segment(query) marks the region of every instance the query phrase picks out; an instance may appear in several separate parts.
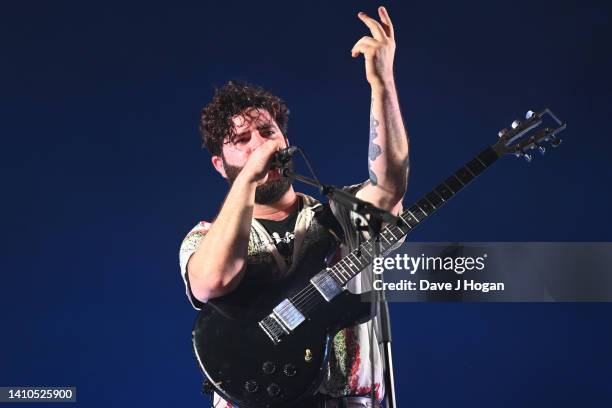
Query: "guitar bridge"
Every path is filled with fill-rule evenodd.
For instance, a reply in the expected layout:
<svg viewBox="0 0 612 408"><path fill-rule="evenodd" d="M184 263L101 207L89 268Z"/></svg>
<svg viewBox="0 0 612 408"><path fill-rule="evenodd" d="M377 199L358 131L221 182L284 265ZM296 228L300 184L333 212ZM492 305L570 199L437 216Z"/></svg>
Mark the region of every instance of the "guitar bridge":
<svg viewBox="0 0 612 408"><path fill-rule="evenodd" d="M259 322L260 327L272 341L274 344L278 344L285 335L289 334L289 333L278 320L274 314L271 314Z"/></svg>
<svg viewBox="0 0 612 408"><path fill-rule="evenodd" d="M293 304L289 299L285 299L273 309L273 313L268 316L259 322L259 325L274 343L274 344L278 344L284 336L289 334L300 324L305 320L304 316Z"/></svg>

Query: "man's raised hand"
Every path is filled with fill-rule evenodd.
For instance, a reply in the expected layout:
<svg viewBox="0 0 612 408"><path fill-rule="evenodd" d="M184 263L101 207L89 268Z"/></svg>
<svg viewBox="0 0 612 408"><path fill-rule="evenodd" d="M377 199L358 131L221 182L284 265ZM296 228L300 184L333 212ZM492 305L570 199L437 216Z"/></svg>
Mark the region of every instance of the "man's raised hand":
<svg viewBox="0 0 612 408"><path fill-rule="evenodd" d="M358 57L360 53L365 56L366 77L371 86L383 86L389 84L393 84L393 64L395 49L396 47L393 26L386 8L381 6L377 9L380 17L380 22L375 19L370 17L363 12L358 12L358 17L370 30L372 36L365 36L356 42L351 51L352 58Z"/></svg>
<svg viewBox="0 0 612 408"><path fill-rule="evenodd" d="M252 152L239 175L245 178L246 181L251 182L255 182L258 186L263 184L268 180L269 164L274 154L279 150L283 148L283 146L280 142L273 140L269 140L263 143Z"/></svg>

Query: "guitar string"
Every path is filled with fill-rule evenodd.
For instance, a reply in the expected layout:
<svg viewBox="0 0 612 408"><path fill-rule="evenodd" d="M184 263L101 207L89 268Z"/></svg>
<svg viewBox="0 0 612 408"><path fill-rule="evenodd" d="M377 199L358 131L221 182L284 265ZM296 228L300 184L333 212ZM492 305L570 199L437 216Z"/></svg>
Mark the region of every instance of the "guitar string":
<svg viewBox="0 0 612 408"><path fill-rule="evenodd" d="M350 272L348 273L349 279L345 282L343 282L346 278L342 272L338 270L339 266L344 260L352 255L357 259L360 259L354 253L356 250L349 253L349 254L327 270L328 273L322 278L321 283L327 282L335 277L336 283L344 284L349 281L352 277ZM294 306L300 306L302 301L309 296L314 293L318 291L314 285L309 281L309 285L305 288L298 292L293 296L289 298L289 299ZM291 305L287 305L282 307L279 311L285 311ZM366 261L366 267L369 262L370 261Z"/></svg>
<svg viewBox="0 0 612 408"><path fill-rule="evenodd" d="M408 233L422 221L438 209L439 206L432 205L433 210L429 213L419 206L418 202L398 216L408 228L408 232L404 232L400 226L389 226L381 233L381 237L389 244L391 243L385 238L384 234L388 232L394 239L397 239L393 233L391 232L393 228L397 228L400 232L402 237ZM311 299L313 294L319 291L311 284L290 298L290 303L279 309L279 312L283 312L292 305L296 307L305 305ZM339 272L344 280L344 276L341 271L332 271L325 276L324 280L332 279L332 273L337 279ZM347 256L340 260L335 266L340 264L353 254L356 259L360 258L354 255L356 250L350 252ZM448 199L442 198L436 191L437 187L429 193L435 193L442 200L441 204L447 203ZM424 213L425 217L421 219L414 215L412 211ZM413 227L404 217L410 218L411 217L417 222ZM467 184L455 175L458 171L453 174L462 184L461 189ZM358 248L365 248L365 245L372 242L368 240ZM473 175L472 179L478 175L468 170ZM444 182L440 184L445 188L448 187ZM450 198L455 195L458 191L452 192ZM429 204L431 204L426 195L424 198ZM349 272L349 278L345 283L353 278ZM468 167L465 164L460 170ZM490 166L484 165L485 169Z"/></svg>
<svg viewBox="0 0 612 408"><path fill-rule="evenodd" d="M381 233L381 237L391 246L394 245L383 235L386 233L390 234L394 240L398 240L409 233L412 229L440 207L432 206L434 211L428 212L416 204L399 215L408 231L403 231L401 226L389 226ZM373 255L367 250L366 245L374 243L370 240L364 243L344 257L336 264L330 268L328 274L320 281L323 283L334 277L344 284L351 280L355 276L350 276L354 273L347 262L351 255L361 264L364 260L367 266L359 266L359 270L355 275L369 265L372 259L367 260L355 254L360 250L364 250L370 258ZM318 290L310 281L308 286L297 293L289 299L290 303L279 309L279 312L283 312L292 306L300 309L305 313L309 312L316 303L316 299L320 301L322 297L313 296L318 293ZM342 271L345 268L341 266L343 262L349 270L348 274L349 278L344 282L345 277ZM421 220L412 213L418 210L426 216ZM407 220L411 217L417 222L412 227ZM399 232L400 238L397 238L392 231L395 227ZM449 200L442 199L442 204ZM351 264L355 265L356 261L351 261ZM384 248L383 252L387 250L389 248ZM370 247L370 250L374 249Z"/></svg>
<svg viewBox="0 0 612 408"><path fill-rule="evenodd" d="M344 284L353 278L352 274L355 273L345 261L352 255L360 264L358 272L367 267L370 262L370 260L363 259L356 255L357 250L354 250L333 266L328 270L328 274L322 278L321 283L327 282L335 277L336 283ZM301 306L304 301L308 301L308 297L312 294L319 292L311 282L307 287L292 297L290 299L295 306ZM348 268L350 272L347 272L348 276L348 279L340 269L343 269ZM354 261L351 261L353 265L358 264ZM285 310L288 305L280 310ZM343 261L346 266L342 267Z"/></svg>
<svg viewBox="0 0 612 408"><path fill-rule="evenodd" d="M303 291L297 296L292 297L291 300L294 306L300 309L303 313L307 313L311 311L313 307L320 303L323 298L318 296L318 290L313 285L309 285L308 289ZM371 261L363 258L356 257L354 252L348 255L354 255L356 261L359 260L359 262L352 261L353 264L360 264L359 270L364 269ZM334 277L338 278L338 273L342 274L342 279L346 279L346 278L341 271L336 271L332 270L329 274L322 279L322 281L326 281ZM287 304L278 311L282 313L288 309L291 305ZM344 263L348 266L347 262ZM351 272L355 272L351 270Z"/></svg>
<svg viewBox="0 0 612 408"><path fill-rule="evenodd" d="M349 281L358 273L369 266L373 259L371 253L373 241L368 240L344 257L336 264L328 269L328 273L323 277L322 282L323 283L335 278L340 281L343 285ZM405 232L400 225L394 226L388 226L380 235L386 242L389 247L383 249L383 252L393 245L384 235L386 233L390 234L393 239L398 241L404 236L408 234L416 225L429 216L432 212L428 213L416 204L398 216L408 229ZM285 312L288 308L293 307L301 309L303 313L308 313L324 298L321 296L316 296L318 290L310 281L308 286L289 298L289 303L278 310L279 314ZM351 260L351 263L354 267L358 260L360 265L365 261L365 266L359 265L357 273L352 271L347 261L352 254L355 260ZM421 220L412 213L412 210L415 206L426 216ZM349 270L348 274L349 278L344 282L345 277L342 271L345 268L341 266L343 262ZM417 222L413 227L404 217L411 218L411 215ZM369 259L363 259L361 255L356 254L362 251L367 252ZM398 238L392 233L393 228L398 230L400 238ZM370 244L369 251L367 245ZM437 208L438 207L434 207L434 212Z"/></svg>
<svg viewBox="0 0 612 408"><path fill-rule="evenodd" d="M331 269L328 275L327 275L322 279L322 283L334 278L339 279L344 284L349 281L359 272L367 267L370 263L370 261L356 256L355 251L350 253L335 265L336 268L341 270L335 270ZM310 285L307 292L303 293L300 297L293 297L296 307L298 307L306 312L310 311L314 305L312 301L323 299L313 295L317 295L318 291L314 285ZM365 266L361 265L359 266L357 272L353 271L352 269L346 261L352 254L356 260L359 260L359 264L365 263ZM342 271L345 267L349 269L347 280ZM353 265L358 263L354 261L351 261ZM340 265L344 261L345 266Z"/></svg>
<svg viewBox="0 0 612 408"><path fill-rule="evenodd" d="M403 222L407 228L406 232L403 231L401 226L388 226L380 235L388 244L392 243L383 235L386 233L390 234L396 241L410 232L413 228L439 208L439 206L432 205L433 211L429 212L425 211L419 204L414 205L398 216ZM340 260L337 264L330 268L328 273L322 280L322 284L335 276L336 283L340 283L345 284L353 278L353 272L346 260L352 255L357 260L362 261L361 257L356 255L359 250L354 250ZM280 308L278 312L284 312L292 306L303 310L310 309L312 300L318 299L315 295L318 291L315 286L310 283L307 287L303 289L290 298L290 303ZM349 270L349 278L344 282L345 277L342 271L342 261ZM358 248L365 250L371 258L372 254L366 250L366 244L372 244L372 240L368 240ZM415 213L422 212L425 216L422 220L414 215L413 210ZM360 266L358 272L366 268L372 260L366 260L366 267ZM394 227L400 232L398 239L392 231ZM412 226L407 220L411 217L417 222ZM437 193L435 194L442 199L442 204L449 200L443 198ZM457 192L453 192L450 198ZM356 261L350 261L354 265ZM434 188L431 192L435 192ZM429 200L426 201L431 204Z"/></svg>
<svg viewBox="0 0 612 408"><path fill-rule="evenodd" d="M351 264L355 265L359 260L359 264L365 262L365 266L359 265L358 272L364 269L369 265L372 259L363 259L355 254L360 250L365 251L370 258L373 255L367 249L368 244L372 245L372 241L368 240L357 249L352 251L335 265L329 269L329 273L322 279L323 283L334 277L344 284L351 280L355 276L350 276L354 273L347 262L351 255L354 257L355 261L351 260ZM320 299L315 294L319 292L315 286L311 284L290 298L290 303L280 308L277 312L282 313L292 306L301 309L305 312L310 311L313 305L313 300ZM402 237L413 229L404 217L411 215L419 222L418 218L413 215L410 209L399 215L399 217L404 223L408 229L404 232L400 226L389 226L381 233L381 237L387 242L387 246L392 244L384 235L386 233L390 234L394 239L398 239L392 232L393 228L399 229L399 235ZM342 271L345 268L341 266L343 262L349 270L347 281ZM430 215L417 206L426 216Z"/></svg>
<svg viewBox="0 0 612 408"><path fill-rule="evenodd" d="M357 255L358 249L352 251L346 256L342 258L339 262L329 269L328 274L322 279L322 283L326 282L335 277L336 283L344 284L351 280L356 274L353 268L356 264L358 268L357 273L364 269L370 264L371 260ZM311 284L290 298L291 303L296 307L304 308L309 306L308 303L313 299L312 295L318 292L315 286ZM395 227L398 231L400 236L404 236L412 229L404 218L404 214L399 215L409 229L405 231L399 226L386 228L380 236L390 245L393 244L383 235L387 233L393 237L393 239L398 240L393 231ZM366 252L370 258L372 256L369 249L365 246L372 243L372 241L367 241L358 248ZM283 312L292 306L288 304L280 308L278 312ZM348 279L345 277L343 271L348 268ZM352 255L354 260L349 259Z"/></svg>
<svg viewBox="0 0 612 408"><path fill-rule="evenodd" d="M335 277L338 283L346 284L349 281L359 272L367 267L372 260L370 259L365 259L361 256L356 255L357 249L352 251L346 256L342 258L339 262L329 269L328 274L322 279L322 283L326 282ZM319 292L314 285L310 284L288 300L292 303L279 308L279 312L284 312L293 305L305 311L306 308L310 309L312 305L311 302L314 299L319 299L314 295ZM402 237L408 233L412 229L404 218L404 214L400 214L400 217L409 228L405 233L400 226L386 228L380 236L390 245L393 245L383 234L387 233L391 235L393 239L398 240L392 230L396 228ZM371 254L366 247L367 244L372 244L372 241L368 240L358 248L366 252L370 258ZM344 275L343 270L349 269L348 276L348 280ZM356 273L353 269L355 265L359 268ZM354 260L349 259L352 255ZM344 262L344 268L342 265ZM348 263L350 260L351 264Z"/></svg>
<svg viewBox="0 0 612 408"><path fill-rule="evenodd" d="M394 245L383 235L386 233L390 234L393 239L398 241L410 232L415 227L439 208L443 204L459 191L455 192L447 199L442 198L439 194L435 193L442 200L439 206L431 205L432 211L429 212L420 207L417 203L398 216L405 225L406 231L404 231L400 225L387 227L380 235L386 242L388 246ZM355 277L350 275L355 272L353 272L347 261L351 255L356 259L350 263L354 266L358 260L360 264L364 261L362 257L355 254L360 250L364 250L371 259L365 259L366 266L360 265L357 273L366 268L372 261L372 254L366 249L366 245L374 243L370 240L368 240L339 261L334 267L330 268L329 274L324 277L324 281L332 279L331 274L337 278L339 272L342 279L345 279L341 269L340 271L334 269L342 268L342 261L349 270L349 277L344 284ZM319 291L311 283L309 286L290 298L296 307L300 306L304 312L308 312L313 305L311 300L320 300L321 298L310 296ZM424 213L424 217L420 219L413 214L418 212ZM413 226L407 221L412 217L416 222ZM399 238L397 238L393 232L393 228L399 231ZM390 247L382 249L383 254ZM287 305L280 310L284 310L291 305ZM428 204L432 203L427 199ZM370 250L374 249L370 247Z"/></svg>
<svg viewBox="0 0 612 408"><path fill-rule="evenodd" d="M351 280L357 273L364 269L372 262L372 253L368 250L367 245L369 244L372 251L372 241L368 240L357 248L344 257L336 264L328 269L328 273L321 279L321 284L333 279L338 283L344 284ZM434 206L432 211L429 213L424 210L417 204L398 216L408 229L405 232L400 225L387 227L380 235L389 246L393 245L385 236L386 232L392 237L391 241L400 239L407 234L419 223L434 212L438 207ZM301 309L305 313L309 312L324 298L315 296L319 291L310 281L308 286L289 298L290 303L278 309L280 313L285 312L288 308L293 307ZM426 216L421 220L412 213L413 208L415 212L418 209ZM356 255L361 251L367 252L369 259L365 259L360 255ZM404 217L408 218L413 217L416 223L413 227ZM400 238L397 238L393 232L393 228L398 230ZM356 274L352 269L350 265L355 266L357 263L358 269ZM348 279L343 275L346 267L348 270ZM442 204L448 201L443 199ZM387 250L389 248L384 248L383 252ZM353 256L354 260L349 259ZM344 268L341 264L344 263Z"/></svg>
<svg viewBox="0 0 612 408"><path fill-rule="evenodd" d="M351 252L344 258L336 264L327 270L328 273L322 278L321 282L323 283L327 282L335 277L336 283L344 284L352 278L351 273L348 274L349 278L345 283L344 281L346 278L343 273L339 270L339 266L345 259L352 255L356 256ZM293 296L290 299L294 305L298 306L302 304L301 302L308 296L318 291L314 285L313 286L309 281L309 285ZM283 310L290 305L288 305L280 310ZM366 266L370 262L366 261Z"/></svg>
<svg viewBox="0 0 612 408"><path fill-rule="evenodd" d="M289 299L291 303L284 306L279 309L279 312L283 312L292 306L303 309L308 306L308 303L314 299L317 299L316 294L319 293L315 286L311 282L308 286ZM337 264L330 268L327 275L322 278L321 283L327 282L331 279L335 279L336 283L342 282L346 278L338 269L338 265L344 260L340 260ZM347 258L354 252L350 252L345 258ZM346 282L352 278L349 272L349 278ZM370 262L366 261L366 266Z"/></svg>

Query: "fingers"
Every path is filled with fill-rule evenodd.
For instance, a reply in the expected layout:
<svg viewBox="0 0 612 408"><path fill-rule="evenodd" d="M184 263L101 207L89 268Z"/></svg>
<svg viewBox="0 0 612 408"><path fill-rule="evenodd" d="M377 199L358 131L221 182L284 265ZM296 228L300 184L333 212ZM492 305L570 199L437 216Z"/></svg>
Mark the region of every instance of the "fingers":
<svg viewBox="0 0 612 408"><path fill-rule="evenodd" d="M258 147L262 148L264 157L268 158L272 156L273 154L282 149L282 147L277 141L273 140L268 140Z"/></svg>
<svg viewBox="0 0 612 408"><path fill-rule="evenodd" d="M380 44L376 40L368 36L365 36L356 42L351 51L351 56L354 58L358 56L361 53L365 54L372 50L376 48Z"/></svg>
<svg viewBox="0 0 612 408"><path fill-rule="evenodd" d="M384 29L379 22L372 18L368 16L363 12L358 12L358 18L363 21L370 30L374 38L381 41L386 40L387 36Z"/></svg>
<svg viewBox="0 0 612 408"><path fill-rule="evenodd" d="M382 6L378 8L379 15L384 29L385 29L386 35L391 38L394 39L394 32L393 25L387 10L385 7Z"/></svg>
<svg viewBox="0 0 612 408"><path fill-rule="evenodd" d="M249 160L252 156L257 158L253 160L268 160L276 151L280 150L280 146L276 144L276 142L272 140L268 140L253 148Z"/></svg>
<svg viewBox="0 0 612 408"><path fill-rule="evenodd" d="M281 147L274 141L268 140L254 149L249 157L245 166L251 174L255 174L255 178L263 177L267 172L269 168L269 164L273 156Z"/></svg>

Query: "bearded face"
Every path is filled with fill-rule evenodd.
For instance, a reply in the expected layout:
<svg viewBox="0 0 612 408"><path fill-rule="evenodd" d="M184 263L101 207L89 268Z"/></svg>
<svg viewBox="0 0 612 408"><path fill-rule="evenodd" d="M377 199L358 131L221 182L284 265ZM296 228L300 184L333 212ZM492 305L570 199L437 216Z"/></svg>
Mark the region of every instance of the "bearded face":
<svg viewBox="0 0 612 408"><path fill-rule="evenodd" d="M246 163L251 153L264 143L272 140L280 148L287 147L288 143L274 119L267 110L258 108L250 108L232 117L232 131L223 142L221 154L213 156L212 161L216 170L227 179L231 187ZM269 172L267 181L256 188L255 200L256 204L270 204L279 200L291 187L290 179L280 176L278 170Z"/></svg>

